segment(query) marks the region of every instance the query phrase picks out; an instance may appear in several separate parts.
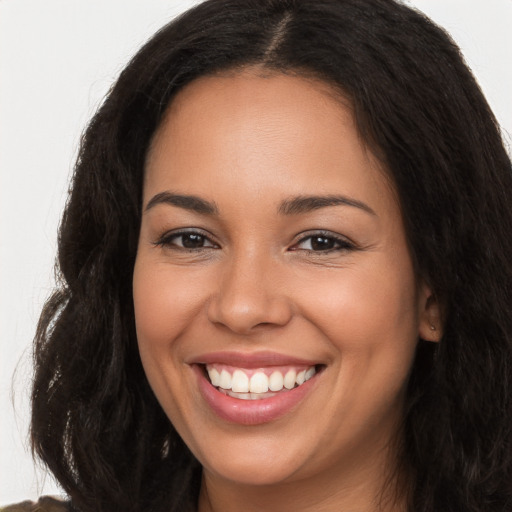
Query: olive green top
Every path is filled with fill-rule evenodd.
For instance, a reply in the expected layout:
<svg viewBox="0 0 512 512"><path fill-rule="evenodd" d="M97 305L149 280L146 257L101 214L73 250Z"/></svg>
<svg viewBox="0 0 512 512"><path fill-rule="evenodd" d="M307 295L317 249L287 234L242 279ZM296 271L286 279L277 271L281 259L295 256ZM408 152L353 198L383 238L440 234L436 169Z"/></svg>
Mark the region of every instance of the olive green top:
<svg viewBox="0 0 512 512"><path fill-rule="evenodd" d="M25 501L21 503L11 505L4 507L0 507L0 512L68 512L69 508L68 503L59 499L46 496L40 498L36 503L29 501Z"/></svg>

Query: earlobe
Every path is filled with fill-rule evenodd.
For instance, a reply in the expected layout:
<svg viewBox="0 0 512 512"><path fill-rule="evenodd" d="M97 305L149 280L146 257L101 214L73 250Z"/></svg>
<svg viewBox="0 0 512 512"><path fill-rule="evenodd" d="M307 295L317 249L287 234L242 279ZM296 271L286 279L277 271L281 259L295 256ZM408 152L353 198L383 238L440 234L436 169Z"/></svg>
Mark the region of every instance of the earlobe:
<svg viewBox="0 0 512 512"><path fill-rule="evenodd" d="M442 326L440 306L437 299L428 286L424 284L421 291L419 324L419 337L425 341L438 342L442 339Z"/></svg>

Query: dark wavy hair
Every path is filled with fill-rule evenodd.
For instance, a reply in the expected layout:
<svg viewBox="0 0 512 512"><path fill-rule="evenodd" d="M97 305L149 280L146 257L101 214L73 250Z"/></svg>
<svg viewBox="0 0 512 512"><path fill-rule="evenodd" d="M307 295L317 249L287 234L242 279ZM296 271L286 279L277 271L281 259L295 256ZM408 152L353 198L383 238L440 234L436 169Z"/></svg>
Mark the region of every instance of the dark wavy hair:
<svg viewBox="0 0 512 512"><path fill-rule="evenodd" d="M399 198L411 252L419 276L428 282L443 310L443 338L438 345L420 340L408 387L399 457L406 479L409 512L512 511L512 169L497 122L455 44L446 33L421 14L393 0L209 0L194 7L160 30L128 64L83 135L70 193L60 228L58 253L59 285L44 307L36 336L31 435L34 453L44 461L70 497L74 508L83 512L186 510L195 508L202 469L177 434L150 389L139 358L135 333L131 283L139 231L145 157L152 137L174 95L195 78L221 71L257 66L267 71L312 76L333 84L352 105L360 135L372 152L383 162Z"/></svg>

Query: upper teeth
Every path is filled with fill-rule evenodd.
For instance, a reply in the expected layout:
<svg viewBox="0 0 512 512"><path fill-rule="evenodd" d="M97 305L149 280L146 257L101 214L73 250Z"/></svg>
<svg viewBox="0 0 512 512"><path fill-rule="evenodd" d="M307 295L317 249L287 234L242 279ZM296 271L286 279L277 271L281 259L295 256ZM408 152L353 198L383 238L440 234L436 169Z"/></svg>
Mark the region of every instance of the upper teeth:
<svg viewBox="0 0 512 512"><path fill-rule="evenodd" d="M316 371L314 365L306 369L297 370L292 368L285 371L277 370L269 370L265 371L259 370L248 374L246 370L239 368L229 371L226 368L218 369L211 365L207 365L206 368L210 379L213 386L239 393L267 393L268 391L277 392L285 388L289 390L294 388L296 384L299 386L315 375Z"/></svg>

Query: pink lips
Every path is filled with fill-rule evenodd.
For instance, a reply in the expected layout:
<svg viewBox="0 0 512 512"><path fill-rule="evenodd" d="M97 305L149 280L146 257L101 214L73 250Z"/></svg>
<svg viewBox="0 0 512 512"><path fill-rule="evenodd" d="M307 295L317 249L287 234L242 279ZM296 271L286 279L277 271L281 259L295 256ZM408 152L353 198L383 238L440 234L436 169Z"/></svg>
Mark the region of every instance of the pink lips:
<svg viewBox="0 0 512 512"><path fill-rule="evenodd" d="M318 374L303 384L291 390L279 392L274 396L255 400L243 400L229 396L217 390L205 375L203 368L205 364L221 363L236 367L250 369L274 366L314 366L316 362L294 358L271 352L261 352L253 354L245 354L230 352L218 352L203 355L190 362L192 368L195 372L200 392L204 400L217 416L229 422L244 425L257 425L269 422L281 417L296 407L315 386Z"/></svg>

